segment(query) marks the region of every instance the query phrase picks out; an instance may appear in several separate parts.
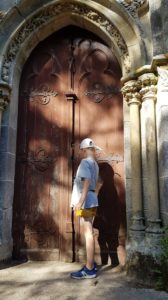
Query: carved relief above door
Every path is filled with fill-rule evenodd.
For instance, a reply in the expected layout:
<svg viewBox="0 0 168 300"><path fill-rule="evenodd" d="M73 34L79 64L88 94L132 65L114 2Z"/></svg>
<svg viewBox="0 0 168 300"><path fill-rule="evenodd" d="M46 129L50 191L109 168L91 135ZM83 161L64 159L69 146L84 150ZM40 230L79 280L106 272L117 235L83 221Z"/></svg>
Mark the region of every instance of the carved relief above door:
<svg viewBox="0 0 168 300"><path fill-rule="evenodd" d="M79 141L88 136L94 139L104 150L98 159L102 173L107 168L111 175L104 183L107 190L111 187L108 193L111 196L104 195L104 187L100 194L100 208L107 215L107 204L114 224L106 224L112 236L122 236L125 240L125 207L123 165L123 134L122 99L120 91L120 83L121 71L118 63L114 55L104 42L89 32L73 27L68 27L54 34L38 45L29 58L23 70L20 86L18 130L16 174L13 224L14 252L15 257L27 257L32 259L53 260L70 260L75 259L80 260L84 259L84 242L82 238L82 227L76 218L73 225L71 212L69 207L73 177L79 161ZM98 242L96 246L97 256L101 257ZM102 207L102 200L103 194L105 201ZM113 206L117 210L114 214ZM106 223L110 222L107 216Z"/></svg>

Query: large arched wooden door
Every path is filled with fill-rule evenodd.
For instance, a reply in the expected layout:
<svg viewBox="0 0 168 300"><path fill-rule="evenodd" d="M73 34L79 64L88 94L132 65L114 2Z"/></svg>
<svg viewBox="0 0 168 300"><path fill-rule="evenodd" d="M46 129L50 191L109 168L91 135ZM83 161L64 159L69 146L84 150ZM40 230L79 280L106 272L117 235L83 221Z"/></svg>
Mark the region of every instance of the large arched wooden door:
<svg viewBox="0 0 168 300"><path fill-rule="evenodd" d="M79 162L79 143L83 138L90 137L104 149L98 159L103 183L99 195L100 208L94 223L96 235L104 233L118 238L122 245L125 238L125 208L123 162L123 130L122 97L119 91L121 73L119 65L114 55L103 41L89 32L73 27L67 27L41 42L32 53L24 67L20 83L17 149L15 187L13 223L14 253L15 257L25 257L37 260L84 260L84 242L82 238L82 227L78 219L73 219L69 206L70 200L73 176ZM103 252L109 251L102 246L102 237L99 237L96 249L99 256L99 245Z"/></svg>

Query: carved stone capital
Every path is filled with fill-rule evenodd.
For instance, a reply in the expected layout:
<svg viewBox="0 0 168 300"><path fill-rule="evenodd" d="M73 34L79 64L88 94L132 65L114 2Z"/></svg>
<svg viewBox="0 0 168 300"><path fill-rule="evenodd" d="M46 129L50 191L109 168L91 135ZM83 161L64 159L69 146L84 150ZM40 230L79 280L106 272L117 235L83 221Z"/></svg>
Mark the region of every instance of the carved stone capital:
<svg viewBox="0 0 168 300"><path fill-rule="evenodd" d="M139 80L141 84L141 88L140 93L142 97L142 101L149 99L151 99L155 101L157 98L157 82L158 80L156 76L152 73L148 73L141 75L139 78Z"/></svg>
<svg viewBox="0 0 168 300"><path fill-rule="evenodd" d="M139 81L135 80L131 80L127 82L126 82L123 87L122 90L123 95L125 99L128 103L128 105L130 105L134 103L134 104L136 103L137 105L141 105L141 96L139 92L140 88L140 84Z"/></svg>
<svg viewBox="0 0 168 300"><path fill-rule="evenodd" d="M6 108L10 100L10 94L11 88L7 85L3 83L0 83L0 111L4 111Z"/></svg>
<svg viewBox="0 0 168 300"><path fill-rule="evenodd" d="M158 92L168 92L168 69L166 69L158 67L157 69L158 71Z"/></svg>

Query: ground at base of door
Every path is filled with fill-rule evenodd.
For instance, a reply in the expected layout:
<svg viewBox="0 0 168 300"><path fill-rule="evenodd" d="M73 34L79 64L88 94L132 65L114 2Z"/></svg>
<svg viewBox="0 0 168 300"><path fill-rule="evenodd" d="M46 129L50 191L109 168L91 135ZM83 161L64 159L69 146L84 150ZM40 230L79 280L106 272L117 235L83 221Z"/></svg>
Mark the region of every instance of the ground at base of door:
<svg viewBox="0 0 168 300"><path fill-rule="evenodd" d="M91 298L93 300L105 299L108 300L168 300L168 293L157 291L137 286L129 280L122 268L117 267L113 269L109 266L106 265L99 269L97 278L89 279L77 280L70 278L70 273L79 269L80 269L81 265L76 263L46 262L27 262L19 264L12 264L0 269L0 300L27 300L31 299L40 300L53 300L57 299L64 300L82 300Z"/></svg>

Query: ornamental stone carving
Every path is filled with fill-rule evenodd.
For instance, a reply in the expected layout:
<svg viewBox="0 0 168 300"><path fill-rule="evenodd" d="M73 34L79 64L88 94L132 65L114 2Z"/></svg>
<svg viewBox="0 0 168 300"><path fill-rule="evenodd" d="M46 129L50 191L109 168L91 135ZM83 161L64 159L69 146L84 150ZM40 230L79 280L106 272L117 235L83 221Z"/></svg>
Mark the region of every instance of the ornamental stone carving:
<svg viewBox="0 0 168 300"><path fill-rule="evenodd" d="M4 11L0 11L0 23L1 23L6 13Z"/></svg>
<svg viewBox="0 0 168 300"><path fill-rule="evenodd" d="M137 15L137 13L139 8L144 4L145 4L146 0L116 0L121 4L122 4L127 11L133 18L137 18L138 13Z"/></svg>
<svg viewBox="0 0 168 300"><path fill-rule="evenodd" d="M131 80L127 82L126 82L123 87L122 90L123 95L125 99L128 103L128 105L133 104L131 103L135 103L139 105L141 104L141 96L139 92L141 87L141 85L140 81L136 80Z"/></svg>
<svg viewBox="0 0 168 300"><path fill-rule="evenodd" d="M16 33L11 40L4 56L2 67L2 79L6 82L10 82L10 70L13 63L16 57L26 38L27 38L39 27L50 21L60 15L67 13L76 14L86 18L86 19L90 20L103 29L110 35L119 49L124 62L124 65L126 73L129 73L131 67L129 55L126 43L125 42L119 31L113 24L110 19L109 19L99 12L94 9L87 6L88 5L77 3L79 4L71 3L66 3L59 4L54 4L43 7L40 12L36 13L27 20L25 22Z"/></svg>
<svg viewBox="0 0 168 300"><path fill-rule="evenodd" d="M10 89L9 86L2 83L0 83L0 110L1 112L5 110L9 102L10 93Z"/></svg>
<svg viewBox="0 0 168 300"><path fill-rule="evenodd" d="M141 83L141 88L140 93L142 96L142 100L144 100L146 98L153 98L151 99L156 100L157 96L156 97L157 91L157 82L158 80L156 76L152 73L146 73L148 74L144 74L138 78Z"/></svg>

